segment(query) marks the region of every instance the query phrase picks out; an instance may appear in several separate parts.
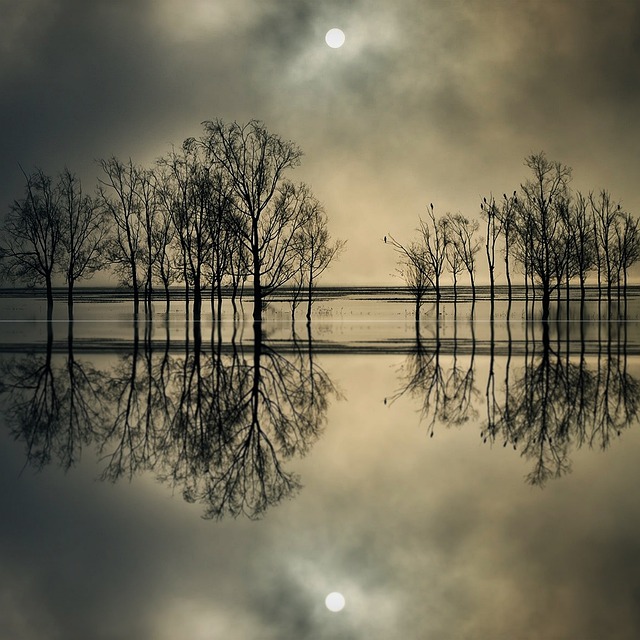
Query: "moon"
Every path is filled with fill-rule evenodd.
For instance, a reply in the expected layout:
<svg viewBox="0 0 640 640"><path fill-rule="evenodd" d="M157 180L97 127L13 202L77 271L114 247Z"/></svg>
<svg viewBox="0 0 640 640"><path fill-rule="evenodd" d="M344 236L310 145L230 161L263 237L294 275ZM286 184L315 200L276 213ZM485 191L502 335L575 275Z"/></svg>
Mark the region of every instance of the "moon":
<svg viewBox="0 0 640 640"><path fill-rule="evenodd" d="M345 43L346 37L344 33L341 29L337 28L332 28L326 33L325 40L328 46L335 49L339 48Z"/></svg>
<svg viewBox="0 0 640 640"><path fill-rule="evenodd" d="M333 592L328 594L325 600L325 604L328 609L333 612L337 612L341 611L344 607L346 603L344 596L338 592Z"/></svg>

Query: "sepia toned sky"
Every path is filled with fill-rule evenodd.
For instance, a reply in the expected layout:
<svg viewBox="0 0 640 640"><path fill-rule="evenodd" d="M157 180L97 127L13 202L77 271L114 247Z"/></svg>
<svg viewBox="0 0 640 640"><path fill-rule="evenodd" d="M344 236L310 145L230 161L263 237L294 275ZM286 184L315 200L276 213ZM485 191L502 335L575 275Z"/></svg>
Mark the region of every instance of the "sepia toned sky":
<svg viewBox="0 0 640 640"><path fill-rule="evenodd" d="M20 166L55 172L66 165L81 176L86 190L92 190L98 171L94 160L114 154L146 165L188 136L199 135L201 121L219 117L229 121L263 120L270 130L298 143L305 153L303 164L289 177L307 182L326 207L334 237L347 239L347 251L325 277L325 284L394 284L395 255L381 240L386 233L407 241L427 203L433 202L437 212L453 211L476 217L481 196L515 190L527 177L523 157L539 151L574 168L574 187L585 191L606 188L631 211L640 214L640 6L632 0L366 0L21 0L0 0L0 121L2 125L0 200L3 212L22 189ZM331 50L323 41L326 30L338 26L348 37L342 49Z"/></svg>

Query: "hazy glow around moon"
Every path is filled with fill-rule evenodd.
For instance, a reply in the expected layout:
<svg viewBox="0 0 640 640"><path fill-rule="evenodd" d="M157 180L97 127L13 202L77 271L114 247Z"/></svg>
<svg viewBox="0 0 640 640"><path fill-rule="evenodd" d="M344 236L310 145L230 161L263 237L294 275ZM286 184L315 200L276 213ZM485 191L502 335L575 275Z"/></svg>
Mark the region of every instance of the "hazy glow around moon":
<svg viewBox="0 0 640 640"><path fill-rule="evenodd" d="M337 612L341 611L344 607L346 603L344 596L338 592L333 592L328 594L325 600L325 604L328 609L333 612Z"/></svg>
<svg viewBox="0 0 640 640"><path fill-rule="evenodd" d="M325 40L329 47L333 48L337 48L341 47L344 43L346 38L344 32L337 28L332 28L326 33Z"/></svg>

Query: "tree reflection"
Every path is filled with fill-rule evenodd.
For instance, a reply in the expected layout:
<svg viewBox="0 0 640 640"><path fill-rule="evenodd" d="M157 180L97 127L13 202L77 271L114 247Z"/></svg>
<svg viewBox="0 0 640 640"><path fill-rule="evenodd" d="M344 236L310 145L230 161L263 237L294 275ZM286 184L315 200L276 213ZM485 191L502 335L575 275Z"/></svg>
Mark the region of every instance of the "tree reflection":
<svg viewBox="0 0 640 640"><path fill-rule="evenodd" d="M532 350L518 376L506 393L505 404L509 407L495 423L488 422L487 437L493 441L500 440L520 449L523 456L533 462L533 467L527 477L529 483L543 486L548 479L560 476L571 470L570 456L572 449L584 446L606 448L615 437L638 420L640 408L639 399L640 384L627 371L626 351L615 350L610 329L605 345L600 341L594 365L590 366L586 356L585 341L581 339L579 355L573 359L550 346L547 332L543 333L543 342L541 351Z"/></svg>
<svg viewBox="0 0 640 640"><path fill-rule="evenodd" d="M185 499L205 503L205 517L219 518L225 515L259 517L269 507L294 494L300 487L298 475L284 470L283 461L306 453L319 434L324 424L328 395L334 390L331 381L318 365L310 363L311 355L300 350L284 355L264 343L260 327L255 326L253 350L248 356L234 343L229 354L223 354L220 342L217 351L207 357L196 349L175 365L182 370L176 377L182 382L165 446L162 450L164 477L182 490Z"/></svg>
<svg viewBox="0 0 640 640"><path fill-rule="evenodd" d="M490 327L490 339L486 344L488 364L484 389L485 412L480 434L484 443L510 445L533 464L526 481L533 485L543 486L549 479L559 477L571 470L571 456L573 451L584 446L606 449L612 440L640 419L640 382L629 373L627 365L626 323L606 322L604 335L601 327L596 352L588 353L584 322L580 322L579 331L572 329L569 322L544 323L536 328L527 326L520 368L513 367L514 342L510 324L507 317L505 351L499 361L496 356L497 340L493 322ZM430 337L417 336L415 346L400 370L400 388L391 399L391 403L407 394L419 402L422 424L431 437L437 425L458 426L468 421L477 422L482 401L476 383L475 364L476 340L472 322L469 358L461 358L457 327L450 348L443 354L439 323L436 319Z"/></svg>
<svg viewBox="0 0 640 640"><path fill-rule="evenodd" d="M74 357L72 332L69 333L69 347L66 359L59 363L54 362L53 345L53 332L48 331L45 355L30 354L25 357L15 357L0 364L1 383L0 390L7 399L5 410L13 437L25 442L27 462L39 469L54 460L66 470L79 460L82 446L91 440L96 432L101 413L100 396L98 390L101 386L102 374L93 368L82 363Z"/></svg>
<svg viewBox="0 0 640 640"><path fill-rule="evenodd" d="M244 515L254 519L301 488L299 476L285 468L285 462L308 451L324 427L329 399L336 391L326 372L313 360L311 336L305 345L294 339L290 354L272 348L256 326L252 347L224 341L214 328L210 350L203 350L200 324L196 322L192 340L188 339L183 352L173 353L168 338L163 348L153 344L148 330L142 340L134 329L130 352L118 357L116 364L103 371L74 359L72 331L65 364L56 364L49 341L45 357L20 357L4 362L2 373L5 409L14 437L27 443L27 461L39 468L55 460L67 468L78 460L82 447L90 443L95 446L103 463L101 477L112 482L149 471L178 490L186 500L204 505L204 518Z"/></svg>
<svg viewBox="0 0 640 640"><path fill-rule="evenodd" d="M403 396L408 395L419 400L421 417L429 435L434 436L436 425L440 423L450 426L458 426L478 416L473 400L477 398L478 393L475 383L475 361L476 341L473 320L470 324L471 340L464 341L470 345L470 352L466 358L460 354L461 346L458 337L457 323L454 323L454 333L451 357L444 358L442 354L441 323L437 317L431 325L424 325L431 330L426 338L421 332L417 332L414 347L400 371L401 387L390 399L391 404Z"/></svg>

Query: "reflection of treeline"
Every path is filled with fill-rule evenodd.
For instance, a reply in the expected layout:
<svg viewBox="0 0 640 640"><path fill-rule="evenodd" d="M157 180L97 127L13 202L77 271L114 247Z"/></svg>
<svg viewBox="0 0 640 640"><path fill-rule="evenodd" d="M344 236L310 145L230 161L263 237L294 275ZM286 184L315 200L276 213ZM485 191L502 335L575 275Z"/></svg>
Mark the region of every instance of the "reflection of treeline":
<svg viewBox="0 0 640 640"><path fill-rule="evenodd" d="M541 340L526 340L522 365L515 367L510 336L506 346L506 353L497 368L492 335L485 385L478 385L476 370L476 340L472 330L470 347L462 356L458 355L457 339L454 335L453 351L443 356L439 334L439 323L436 319L431 337L418 336L414 352L408 356L400 372L401 386L391 399L391 403L407 393L420 403L421 420L431 437L438 426L459 426L469 421L478 422L483 441L511 446L534 465L527 478L531 484L542 485L550 478L560 476L570 470L571 450L584 446L606 448L612 440L640 419L640 382L628 372L625 327L616 332L613 324L609 323L606 337L598 343L597 353L587 354L584 331L572 349L570 340L550 340L548 328L543 330Z"/></svg>
<svg viewBox="0 0 640 640"><path fill-rule="evenodd" d="M307 185L287 180L287 171L299 165L303 153L295 144L267 131L261 122L251 121L247 125L225 124L218 120L205 123L202 137L191 138L147 168L113 157L99 162L101 173L95 195L84 193L79 179L66 169L55 178L38 169L26 177L25 196L15 201L1 229L0 266L5 276L14 281L46 286L49 316L53 305L53 280L61 276L68 286L68 306L71 317L75 283L105 269L117 276L121 284L132 289L135 313L142 299L149 310L154 289L162 288L169 308L171 284L183 283L187 302L192 301L194 317L200 317L205 289L210 291L212 311L221 311L223 286L229 289L234 312L247 284L251 287L255 321L260 321L264 299L285 284L294 288L296 304L304 291L310 320L313 289L317 279L345 244L330 240L326 213Z"/></svg>
<svg viewBox="0 0 640 640"><path fill-rule="evenodd" d="M284 462L307 451L324 426L329 399L335 390L328 376L314 360L310 344L296 341L294 352L285 356L263 342L258 328L254 346L247 351L233 342L223 353L221 340L213 340L210 349L204 349L197 324L194 340L188 342L183 354L171 351L168 343L156 352L149 340L139 340L134 332L133 350L108 369L100 369L74 356L72 339L64 362L55 360L50 340L45 357L21 356L2 363L2 388L5 414L13 436L25 444L28 461L39 468L53 461L68 469L78 461L83 448L90 444L97 449L103 462L102 477L113 481L148 471L178 489L187 500L203 504L205 517L219 518L225 515L259 517L270 506L295 493L300 485L298 477L284 468Z"/></svg>
<svg viewBox="0 0 640 640"><path fill-rule="evenodd" d="M570 189L571 169L561 163L548 160L543 152L526 158L525 164L534 175L510 195L497 199L492 196L484 197L480 205L480 213L485 222L484 250L489 273L491 302L495 297L496 272L499 268L498 250L502 248L502 259L509 300L512 296L511 268L515 268L522 273L526 296L541 296L543 318L548 318L551 294L564 288L568 297L571 284L579 284L581 300L585 298L587 278L596 279L599 298L625 295L629 268L640 259L640 233L639 220L623 209L620 203L614 201L608 191L585 194ZM432 203L427 209L427 217L419 219L418 239L405 245L389 235L389 242L399 254L399 272L415 296L417 320L421 304L432 290L437 304L441 298L442 279L448 273L452 276L455 299L459 274L468 272L474 301L476 296L474 274L482 242L478 236L480 224L460 214L436 216Z"/></svg>

